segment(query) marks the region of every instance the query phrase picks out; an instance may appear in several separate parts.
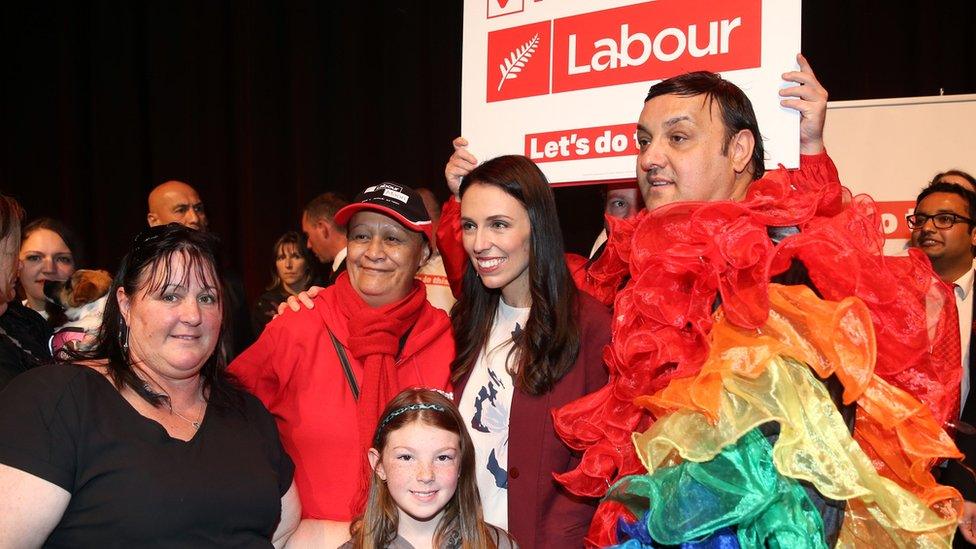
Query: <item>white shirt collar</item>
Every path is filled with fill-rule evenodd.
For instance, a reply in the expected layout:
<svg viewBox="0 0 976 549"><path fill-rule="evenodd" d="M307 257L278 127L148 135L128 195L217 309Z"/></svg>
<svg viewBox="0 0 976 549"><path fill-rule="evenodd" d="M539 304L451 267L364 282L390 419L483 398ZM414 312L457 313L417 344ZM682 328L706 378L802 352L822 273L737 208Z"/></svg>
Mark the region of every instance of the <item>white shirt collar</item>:
<svg viewBox="0 0 976 549"><path fill-rule="evenodd" d="M343 247L336 255L332 264L332 271L335 272L345 259L347 255L347 248Z"/></svg>
<svg viewBox="0 0 976 549"><path fill-rule="evenodd" d="M976 278L976 271L973 269L969 269L965 274L954 281L957 287L955 290L961 299L967 299L972 291L974 286L974 278Z"/></svg>

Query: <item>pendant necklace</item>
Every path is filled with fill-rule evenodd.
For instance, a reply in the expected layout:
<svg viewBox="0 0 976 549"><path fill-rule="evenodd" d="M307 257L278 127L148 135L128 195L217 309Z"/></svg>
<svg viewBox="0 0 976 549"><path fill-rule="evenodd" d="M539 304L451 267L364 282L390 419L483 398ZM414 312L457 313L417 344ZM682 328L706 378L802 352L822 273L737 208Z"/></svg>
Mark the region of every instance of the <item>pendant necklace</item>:
<svg viewBox="0 0 976 549"><path fill-rule="evenodd" d="M143 389L148 393L157 397L166 397L166 402L169 409L170 413L178 417L191 425L195 430L199 430L202 421L193 421L177 411L173 408L168 396L157 392L153 389L148 381L143 380Z"/></svg>

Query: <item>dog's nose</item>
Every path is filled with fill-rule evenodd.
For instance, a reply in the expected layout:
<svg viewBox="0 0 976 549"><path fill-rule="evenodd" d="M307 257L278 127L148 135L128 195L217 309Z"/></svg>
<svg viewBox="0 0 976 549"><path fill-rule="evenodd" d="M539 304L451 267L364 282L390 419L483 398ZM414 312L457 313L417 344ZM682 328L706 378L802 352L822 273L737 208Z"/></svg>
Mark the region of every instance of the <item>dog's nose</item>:
<svg viewBox="0 0 976 549"><path fill-rule="evenodd" d="M43 291L46 298L56 303L58 300L58 295L63 288L70 285L70 281L58 281L46 280L44 283L44 287Z"/></svg>

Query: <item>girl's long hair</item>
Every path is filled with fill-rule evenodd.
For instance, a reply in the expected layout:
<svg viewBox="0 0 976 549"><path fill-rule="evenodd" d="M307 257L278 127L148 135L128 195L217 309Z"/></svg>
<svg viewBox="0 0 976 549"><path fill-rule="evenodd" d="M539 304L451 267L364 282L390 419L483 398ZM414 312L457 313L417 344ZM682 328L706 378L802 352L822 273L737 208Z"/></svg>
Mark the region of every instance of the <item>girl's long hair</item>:
<svg viewBox="0 0 976 549"><path fill-rule="evenodd" d="M526 208L531 226L529 270L531 301L531 311L523 331L514 340L511 352L516 361L510 367L517 388L531 395L546 394L573 367L580 349L580 331L577 315L577 291L565 262L563 241L552 191L544 175L534 163L524 156L511 155L494 158L478 166L464 178L460 190L461 197L474 184L493 185L513 197ZM454 306L451 314L457 353L452 365L452 380L456 382L471 370L488 341L502 290L485 288L469 261L463 276L461 297Z"/></svg>
<svg viewBox="0 0 976 549"><path fill-rule="evenodd" d="M490 527L484 522L480 498L476 481L474 448L457 408L446 396L429 389L414 388L405 390L392 399L382 414L384 420L395 410L414 404L432 404L440 406L444 411L429 409L409 410L380 423L374 438L374 447L382 456L391 433L413 422L417 422L451 432L459 436L459 475L455 493L445 507L443 515L436 529L433 546L439 547L447 540L447 536L459 536L462 549L496 549L497 543ZM398 508L389 491L374 469L371 480L365 512L351 524L352 544L358 549L381 549L391 545L397 536L399 519Z"/></svg>

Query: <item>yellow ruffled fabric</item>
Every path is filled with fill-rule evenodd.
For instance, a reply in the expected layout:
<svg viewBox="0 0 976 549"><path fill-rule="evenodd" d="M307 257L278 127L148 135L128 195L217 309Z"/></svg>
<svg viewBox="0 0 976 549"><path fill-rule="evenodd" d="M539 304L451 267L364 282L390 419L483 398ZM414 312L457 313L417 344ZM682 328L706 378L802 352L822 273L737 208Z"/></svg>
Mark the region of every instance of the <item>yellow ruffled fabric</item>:
<svg viewBox="0 0 976 549"><path fill-rule="evenodd" d="M713 459L721 450L760 424L776 421L781 431L773 451L775 467L782 475L811 482L826 497L849 501L841 542L854 544L859 539L890 539L895 546L944 546L951 541L962 502L956 490L937 484L929 471L938 459L963 457L923 404L873 374L875 355L874 333L867 308L856 297L837 302L822 301L805 286L770 286L771 311L767 324L756 330L742 329L726 321L719 309L710 336L711 354L697 377L678 379L657 394L636 399L637 404L649 408L659 419L647 432L633 434L634 445L648 472L674 463L677 458L699 462ZM842 382L844 403L858 402L855 436L851 436L823 383L817 380L833 374Z"/></svg>

